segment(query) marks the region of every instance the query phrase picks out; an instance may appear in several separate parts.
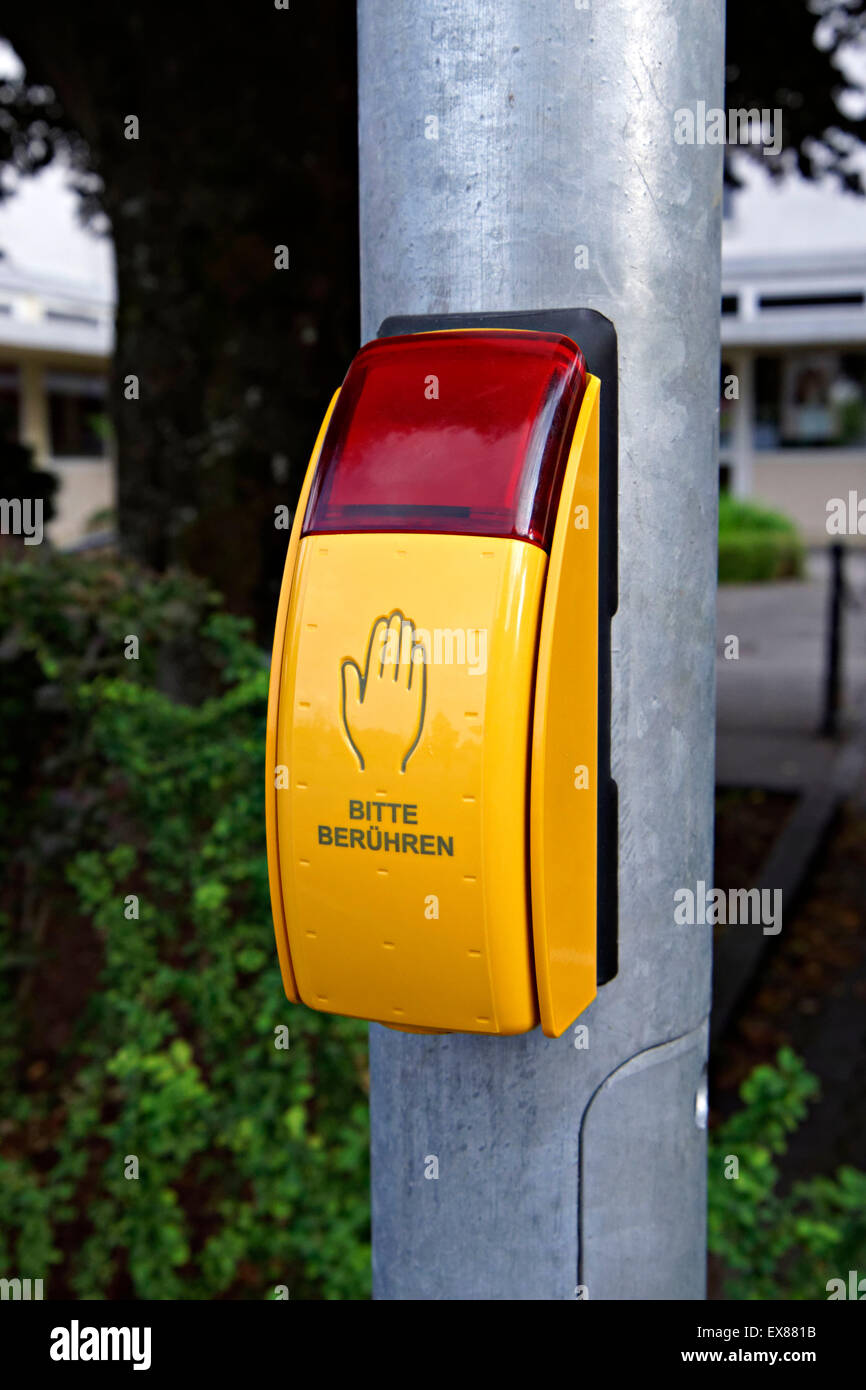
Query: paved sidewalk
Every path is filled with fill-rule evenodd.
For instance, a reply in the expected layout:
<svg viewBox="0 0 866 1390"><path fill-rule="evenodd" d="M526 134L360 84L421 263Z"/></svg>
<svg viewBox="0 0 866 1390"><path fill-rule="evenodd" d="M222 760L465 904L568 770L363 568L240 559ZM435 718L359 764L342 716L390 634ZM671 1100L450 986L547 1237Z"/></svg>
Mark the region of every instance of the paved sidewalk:
<svg viewBox="0 0 866 1390"><path fill-rule="evenodd" d="M815 735L822 719L829 601L829 566L825 555L814 556L804 582L720 588L717 606L717 785L795 793L797 800L760 871L760 886L782 892L787 911L796 906L806 877L841 802L866 796L866 555L846 556L845 576L851 599L843 608L843 689L839 724L842 736L832 741ZM717 1043L725 1034L772 944L759 934L728 930L717 933L714 946L714 985L711 1037ZM725 640L730 634L739 637L739 659L724 659Z"/></svg>
<svg viewBox="0 0 866 1390"><path fill-rule="evenodd" d="M840 744L815 737L822 715L829 598L829 565L824 552L810 557L808 578L801 582L720 587L717 608L717 784L724 786L759 786L768 790L795 791L805 789L825 778ZM866 732L866 552L848 553L844 572L852 600L843 609L844 679L841 726L847 738ZM739 660L723 659L725 639L731 633L739 638Z"/></svg>

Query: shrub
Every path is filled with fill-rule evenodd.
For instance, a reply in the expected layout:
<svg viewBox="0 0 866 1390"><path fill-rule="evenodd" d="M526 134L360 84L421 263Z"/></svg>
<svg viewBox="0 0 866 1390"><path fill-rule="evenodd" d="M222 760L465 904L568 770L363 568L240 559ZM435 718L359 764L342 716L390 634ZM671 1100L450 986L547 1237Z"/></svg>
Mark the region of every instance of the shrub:
<svg viewBox="0 0 866 1390"><path fill-rule="evenodd" d="M29 556L0 564L0 710L6 735L0 763L0 932L4 969L0 975L0 1268L46 1282L47 1296L197 1299L272 1297L274 1285L287 1285L292 1297L363 1298L369 1289L366 1063L366 1026L288 1006L283 996L272 937L264 844L263 767L268 660L198 582L176 574L155 578L126 562ZM290 1026L290 1049L275 1047L276 1029ZM131 635L139 637L139 659L124 659Z"/></svg>
<svg viewBox="0 0 866 1390"><path fill-rule="evenodd" d="M794 524L781 514L753 502L723 494L719 498L719 548L718 571L719 583L763 582L780 579L801 577L804 567L804 547Z"/></svg>
<svg viewBox="0 0 866 1390"><path fill-rule="evenodd" d="M834 1177L820 1177L793 1185L788 1191L779 1192L779 1172L773 1160L786 1152L788 1136L799 1126L819 1089L817 1080L790 1049L781 1049L775 1066L758 1066L741 1087L742 1108L710 1134L708 1249L722 1258L728 1271L725 1294L729 1299L826 1299L828 1281L856 1269L866 1276L866 1173L842 1166Z"/></svg>

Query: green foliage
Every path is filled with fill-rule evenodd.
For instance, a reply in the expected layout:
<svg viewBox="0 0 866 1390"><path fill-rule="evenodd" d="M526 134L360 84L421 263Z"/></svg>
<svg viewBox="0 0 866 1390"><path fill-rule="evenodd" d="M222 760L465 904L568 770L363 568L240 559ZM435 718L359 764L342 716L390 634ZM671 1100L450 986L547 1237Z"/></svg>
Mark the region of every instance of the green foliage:
<svg viewBox="0 0 866 1390"><path fill-rule="evenodd" d="M818 1082L789 1048L780 1050L775 1066L758 1066L740 1088L743 1106L711 1134L709 1150L709 1207L708 1230L710 1251L722 1258L729 1274L724 1293L731 1299L825 1299L828 1279L846 1277L851 1268L866 1274L866 1174L844 1166L833 1178L821 1177L795 1184L787 1191L779 1192L779 1171L773 1160L786 1152L788 1137L800 1125L819 1090ZM738 1163L738 1175L733 1177L733 1159Z"/></svg>
<svg viewBox="0 0 866 1390"><path fill-rule="evenodd" d="M724 493L719 498L719 544L718 573L719 583L763 582L780 579L801 577L804 569L804 548L800 537L793 523L781 514L749 500L736 498Z"/></svg>
<svg viewBox="0 0 866 1390"><path fill-rule="evenodd" d="M292 1297L364 1298L369 1287L366 1061L365 1025L289 1007L283 997L272 939L264 842L264 731L268 661L198 582L173 574L157 578L117 561L30 556L0 565L0 709L5 735L0 762L0 1083L0 1266L26 1277L45 1277L48 1296L184 1299L273 1297L274 1284L287 1285ZM275 1047L275 1028L290 1026L289 1050ZM139 660L125 660L126 638L139 637Z"/></svg>
<svg viewBox="0 0 866 1390"><path fill-rule="evenodd" d="M787 534L796 533L796 529L793 523L781 513L749 499L735 497L728 493L721 493L719 500L719 533L728 534L739 531L782 532Z"/></svg>

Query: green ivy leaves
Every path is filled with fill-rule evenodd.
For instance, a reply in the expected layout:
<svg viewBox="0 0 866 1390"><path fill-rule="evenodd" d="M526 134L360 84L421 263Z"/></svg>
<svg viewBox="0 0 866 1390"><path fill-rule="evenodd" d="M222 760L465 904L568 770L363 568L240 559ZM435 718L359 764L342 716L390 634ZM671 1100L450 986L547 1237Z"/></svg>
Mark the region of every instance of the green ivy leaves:
<svg viewBox="0 0 866 1390"><path fill-rule="evenodd" d="M0 948L15 968L0 974L0 1047L3 1127L0 1134L0 1255L5 1265L86 1298L270 1298L275 1284L288 1285L292 1297L365 1298L369 1292L366 1026L289 1007L283 997L273 943L264 848L263 773L267 659L250 641L245 624L216 610L215 599L196 581L178 574L155 578L127 563L48 556L35 563L0 563L0 712L7 734L0 758L0 802L17 813L0 812ZM82 998L57 1049L36 1038L19 1002L44 974L77 979ZM33 1053L49 1056L42 1087L15 1088ZM82 980L80 954L86 943L100 964ZM138 634L140 660L123 659L123 638ZM284 1023L290 1029L290 1047L274 1047L274 1029ZM30 1136L45 1132L48 1148L30 1151ZM128 894L137 897L137 918L124 915ZM51 951L39 943L47 920ZM182 690L171 673L184 671Z"/></svg>

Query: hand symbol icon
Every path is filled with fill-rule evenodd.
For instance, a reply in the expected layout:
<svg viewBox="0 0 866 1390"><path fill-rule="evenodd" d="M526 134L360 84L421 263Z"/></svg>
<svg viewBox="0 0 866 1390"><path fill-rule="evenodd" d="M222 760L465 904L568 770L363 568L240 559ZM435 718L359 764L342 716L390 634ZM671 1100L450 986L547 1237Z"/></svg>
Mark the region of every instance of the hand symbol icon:
<svg viewBox="0 0 866 1390"><path fill-rule="evenodd" d="M370 632L363 669L350 657L341 662L341 715L346 735L362 770L369 766L385 771L397 767L403 772L420 739L425 718L427 653L423 641L417 637L414 623L396 609L376 619Z"/></svg>

